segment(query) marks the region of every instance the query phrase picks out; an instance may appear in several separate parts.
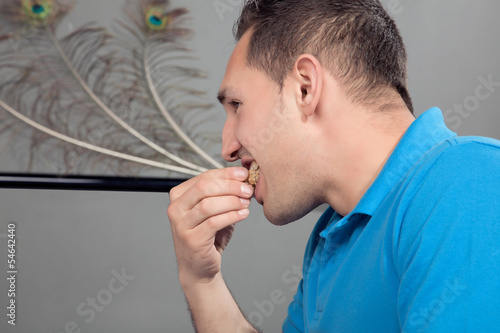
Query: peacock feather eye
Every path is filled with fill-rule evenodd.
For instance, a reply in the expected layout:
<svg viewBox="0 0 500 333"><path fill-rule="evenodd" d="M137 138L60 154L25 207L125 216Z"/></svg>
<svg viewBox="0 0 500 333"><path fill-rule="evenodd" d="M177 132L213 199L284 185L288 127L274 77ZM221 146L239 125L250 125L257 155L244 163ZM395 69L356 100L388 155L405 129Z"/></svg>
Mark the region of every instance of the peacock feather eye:
<svg viewBox="0 0 500 333"><path fill-rule="evenodd" d="M38 4L34 4L32 7L32 10L34 14L39 15L43 14L45 11L45 7L42 5Z"/></svg>
<svg viewBox="0 0 500 333"><path fill-rule="evenodd" d="M163 9L159 7L152 7L152 8L148 10L145 17L146 23L147 26L152 30L160 30L164 29L169 22L169 17L165 14Z"/></svg>
<svg viewBox="0 0 500 333"><path fill-rule="evenodd" d="M22 8L25 15L30 21L32 23L36 25L42 24L46 23L49 18L53 15L54 7L54 0L22 0Z"/></svg>

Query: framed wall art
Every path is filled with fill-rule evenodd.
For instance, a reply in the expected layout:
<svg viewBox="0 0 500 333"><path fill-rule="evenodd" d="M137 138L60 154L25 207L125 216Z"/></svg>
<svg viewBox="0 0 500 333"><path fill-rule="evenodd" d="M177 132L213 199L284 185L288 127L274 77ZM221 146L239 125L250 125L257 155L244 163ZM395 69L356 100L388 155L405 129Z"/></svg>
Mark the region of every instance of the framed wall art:
<svg viewBox="0 0 500 333"><path fill-rule="evenodd" d="M188 9L172 5L166 0L127 0L121 9L109 14L113 29L90 22L60 34L59 24L73 9L73 2L66 0L2 0L0 10L0 187L49 188L156 191L167 191L179 182L211 168L224 167L215 149L221 137L209 131L207 125L214 115L214 103L195 82L205 79L205 72L197 66L189 46L191 33Z"/></svg>

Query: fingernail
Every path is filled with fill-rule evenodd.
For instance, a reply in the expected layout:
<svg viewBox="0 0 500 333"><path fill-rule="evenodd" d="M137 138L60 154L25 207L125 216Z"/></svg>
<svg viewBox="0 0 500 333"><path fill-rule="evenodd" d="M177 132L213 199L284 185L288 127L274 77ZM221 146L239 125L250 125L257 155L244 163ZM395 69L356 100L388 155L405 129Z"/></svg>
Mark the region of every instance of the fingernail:
<svg viewBox="0 0 500 333"><path fill-rule="evenodd" d="M249 209L247 208L243 209L238 211L238 212L240 216L245 216L249 215Z"/></svg>
<svg viewBox="0 0 500 333"><path fill-rule="evenodd" d="M243 205L247 207L248 206L249 206L251 201L248 199L240 198L240 200Z"/></svg>
<svg viewBox="0 0 500 333"><path fill-rule="evenodd" d="M245 169L241 168L237 168L235 171L235 176L238 180L239 179L243 180L247 178L247 171Z"/></svg>
<svg viewBox="0 0 500 333"><path fill-rule="evenodd" d="M248 195L252 195L253 193L253 187L251 185L243 184L241 186L241 190L243 194Z"/></svg>

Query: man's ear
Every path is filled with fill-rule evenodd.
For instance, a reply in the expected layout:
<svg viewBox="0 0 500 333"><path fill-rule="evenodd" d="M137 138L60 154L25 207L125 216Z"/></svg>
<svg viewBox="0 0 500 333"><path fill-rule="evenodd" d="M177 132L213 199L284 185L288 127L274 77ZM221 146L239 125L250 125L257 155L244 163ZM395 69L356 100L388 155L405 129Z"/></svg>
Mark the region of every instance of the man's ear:
<svg viewBox="0 0 500 333"><path fill-rule="evenodd" d="M309 54L303 54L298 57L294 66L294 71L295 81L297 84L295 89L297 104L299 108L306 117L312 116L315 112L320 100L322 89L323 69L317 58Z"/></svg>

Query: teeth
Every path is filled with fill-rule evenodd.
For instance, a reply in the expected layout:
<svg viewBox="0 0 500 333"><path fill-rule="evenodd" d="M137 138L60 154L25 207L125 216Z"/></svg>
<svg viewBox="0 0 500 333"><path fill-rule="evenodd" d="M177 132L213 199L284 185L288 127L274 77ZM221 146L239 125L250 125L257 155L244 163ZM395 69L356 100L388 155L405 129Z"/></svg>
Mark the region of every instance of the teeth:
<svg viewBox="0 0 500 333"><path fill-rule="evenodd" d="M251 165L249 170L249 174L248 178L246 182L254 187L255 187L259 177L259 167L258 165L254 160Z"/></svg>

